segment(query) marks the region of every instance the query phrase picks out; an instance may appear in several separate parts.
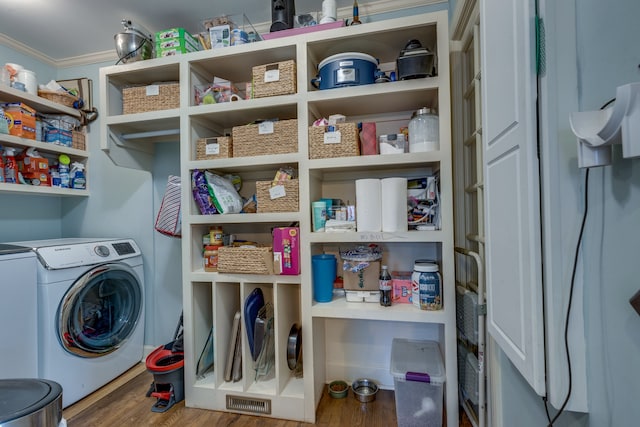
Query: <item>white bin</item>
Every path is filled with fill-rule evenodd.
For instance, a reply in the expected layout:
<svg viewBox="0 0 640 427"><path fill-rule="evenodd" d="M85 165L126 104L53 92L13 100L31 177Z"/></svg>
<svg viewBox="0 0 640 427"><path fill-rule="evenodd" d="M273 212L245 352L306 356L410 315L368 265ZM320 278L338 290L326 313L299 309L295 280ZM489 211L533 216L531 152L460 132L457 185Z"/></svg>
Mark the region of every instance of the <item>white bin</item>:
<svg viewBox="0 0 640 427"><path fill-rule="evenodd" d="M442 356L437 341L422 341L394 338L392 345L391 362L391 373L394 378L397 423L398 427L442 427L443 410L443 390L445 379L445 371Z"/></svg>

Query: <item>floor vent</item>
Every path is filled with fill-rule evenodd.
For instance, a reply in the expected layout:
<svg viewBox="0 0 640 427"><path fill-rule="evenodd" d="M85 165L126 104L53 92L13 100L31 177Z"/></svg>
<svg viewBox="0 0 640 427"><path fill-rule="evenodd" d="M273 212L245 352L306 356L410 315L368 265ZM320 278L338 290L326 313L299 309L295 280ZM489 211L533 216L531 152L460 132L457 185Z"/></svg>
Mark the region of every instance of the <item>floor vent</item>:
<svg viewBox="0 0 640 427"><path fill-rule="evenodd" d="M239 396L227 395L226 398L226 408L229 410L236 410L260 414L271 414L271 400L266 399L248 398Z"/></svg>

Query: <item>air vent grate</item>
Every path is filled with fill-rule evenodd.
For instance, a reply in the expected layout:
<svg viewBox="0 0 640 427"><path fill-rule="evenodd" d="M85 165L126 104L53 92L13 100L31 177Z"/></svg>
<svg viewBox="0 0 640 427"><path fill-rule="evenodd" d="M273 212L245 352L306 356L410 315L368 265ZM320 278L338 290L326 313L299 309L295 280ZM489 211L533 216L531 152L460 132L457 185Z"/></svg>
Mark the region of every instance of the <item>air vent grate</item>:
<svg viewBox="0 0 640 427"><path fill-rule="evenodd" d="M236 410L260 414L271 414L271 400L252 398L248 398L239 396L227 395L226 398L226 408L229 410Z"/></svg>

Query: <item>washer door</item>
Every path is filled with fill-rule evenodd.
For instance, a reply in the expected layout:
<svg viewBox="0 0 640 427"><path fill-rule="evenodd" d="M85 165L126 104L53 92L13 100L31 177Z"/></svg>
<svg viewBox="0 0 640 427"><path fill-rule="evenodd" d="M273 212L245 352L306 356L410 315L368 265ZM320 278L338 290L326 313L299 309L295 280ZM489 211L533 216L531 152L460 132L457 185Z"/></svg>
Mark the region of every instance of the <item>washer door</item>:
<svg viewBox="0 0 640 427"><path fill-rule="evenodd" d="M75 355L88 358L104 356L118 349L134 332L143 308L143 292L142 285L135 272L129 266L122 264L105 264L93 268L78 278L66 293L58 309L58 338L64 349Z"/></svg>

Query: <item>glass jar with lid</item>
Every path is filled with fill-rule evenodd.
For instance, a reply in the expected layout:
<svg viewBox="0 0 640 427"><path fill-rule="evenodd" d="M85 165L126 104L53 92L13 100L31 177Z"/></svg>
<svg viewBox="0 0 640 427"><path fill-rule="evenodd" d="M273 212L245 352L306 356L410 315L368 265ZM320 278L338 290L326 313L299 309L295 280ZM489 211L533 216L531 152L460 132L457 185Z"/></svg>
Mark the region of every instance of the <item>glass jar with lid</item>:
<svg viewBox="0 0 640 427"><path fill-rule="evenodd" d="M408 126L409 138L409 152L417 152L434 151L439 150L440 146L439 141L439 119L434 109L426 107L422 107L413 114Z"/></svg>

